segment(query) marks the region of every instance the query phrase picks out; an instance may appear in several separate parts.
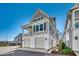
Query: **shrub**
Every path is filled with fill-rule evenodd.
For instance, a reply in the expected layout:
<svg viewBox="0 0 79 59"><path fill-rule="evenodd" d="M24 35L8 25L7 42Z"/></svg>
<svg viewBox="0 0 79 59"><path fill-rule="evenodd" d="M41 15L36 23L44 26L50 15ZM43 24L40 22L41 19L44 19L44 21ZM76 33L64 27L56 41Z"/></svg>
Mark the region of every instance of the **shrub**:
<svg viewBox="0 0 79 59"><path fill-rule="evenodd" d="M61 45L56 45L59 46Z"/></svg>
<svg viewBox="0 0 79 59"><path fill-rule="evenodd" d="M61 47L63 50L65 47L65 43L63 41Z"/></svg>
<svg viewBox="0 0 79 59"><path fill-rule="evenodd" d="M65 43L63 41L60 46L61 48L61 50L65 48Z"/></svg>

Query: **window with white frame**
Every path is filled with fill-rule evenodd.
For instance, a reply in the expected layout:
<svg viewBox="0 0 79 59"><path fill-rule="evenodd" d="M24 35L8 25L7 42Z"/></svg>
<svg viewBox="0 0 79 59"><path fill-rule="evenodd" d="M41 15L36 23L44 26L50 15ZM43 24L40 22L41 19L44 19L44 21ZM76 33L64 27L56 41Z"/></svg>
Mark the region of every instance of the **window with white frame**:
<svg viewBox="0 0 79 59"><path fill-rule="evenodd" d="M75 24L75 28L79 28L79 22L76 22Z"/></svg>
<svg viewBox="0 0 79 59"><path fill-rule="evenodd" d="M75 11L75 20L79 20L78 17L79 19L79 10L77 11Z"/></svg>
<svg viewBox="0 0 79 59"><path fill-rule="evenodd" d="M36 32L40 31L39 30L39 25L36 25Z"/></svg>
<svg viewBox="0 0 79 59"><path fill-rule="evenodd" d="M43 31L43 24L40 24L40 31Z"/></svg>

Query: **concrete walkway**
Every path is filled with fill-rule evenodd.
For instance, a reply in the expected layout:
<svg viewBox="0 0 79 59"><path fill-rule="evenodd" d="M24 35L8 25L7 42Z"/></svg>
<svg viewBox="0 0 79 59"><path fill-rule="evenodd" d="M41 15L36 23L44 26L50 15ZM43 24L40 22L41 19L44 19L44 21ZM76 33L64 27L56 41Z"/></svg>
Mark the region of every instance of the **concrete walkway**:
<svg viewBox="0 0 79 59"><path fill-rule="evenodd" d="M41 52L47 53L48 50L46 49L42 49L38 48L40 49L36 48L17 48L20 50L25 50L30 51Z"/></svg>

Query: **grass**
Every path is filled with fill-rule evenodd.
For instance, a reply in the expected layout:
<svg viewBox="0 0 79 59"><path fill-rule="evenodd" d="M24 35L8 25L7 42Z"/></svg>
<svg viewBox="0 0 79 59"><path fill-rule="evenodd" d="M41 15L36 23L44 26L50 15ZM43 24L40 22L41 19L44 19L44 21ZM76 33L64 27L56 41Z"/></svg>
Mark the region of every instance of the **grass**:
<svg viewBox="0 0 79 59"><path fill-rule="evenodd" d="M6 44L2 44L1 42L0 47L4 47L8 45Z"/></svg>
<svg viewBox="0 0 79 59"><path fill-rule="evenodd" d="M62 49L62 53L67 54L73 51L71 50L73 49L71 49L67 47L66 47Z"/></svg>
<svg viewBox="0 0 79 59"><path fill-rule="evenodd" d="M62 54L73 56L77 56L76 55L71 48L67 47L63 48L61 52L62 52Z"/></svg>

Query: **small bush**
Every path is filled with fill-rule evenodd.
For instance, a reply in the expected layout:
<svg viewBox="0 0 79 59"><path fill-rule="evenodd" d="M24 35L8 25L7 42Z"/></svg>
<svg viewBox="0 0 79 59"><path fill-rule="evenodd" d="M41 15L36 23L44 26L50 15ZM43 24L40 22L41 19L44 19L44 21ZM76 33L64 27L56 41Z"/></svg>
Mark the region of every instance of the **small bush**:
<svg viewBox="0 0 79 59"><path fill-rule="evenodd" d="M60 50L64 49L66 46L64 42L61 42L60 46Z"/></svg>
<svg viewBox="0 0 79 59"><path fill-rule="evenodd" d="M61 45L56 45L59 46Z"/></svg>
<svg viewBox="0 0 79 59"><path fill-rule="evenodd" d="M65 43L63 41L61 47L63 50L65 47Z"/></svg>

